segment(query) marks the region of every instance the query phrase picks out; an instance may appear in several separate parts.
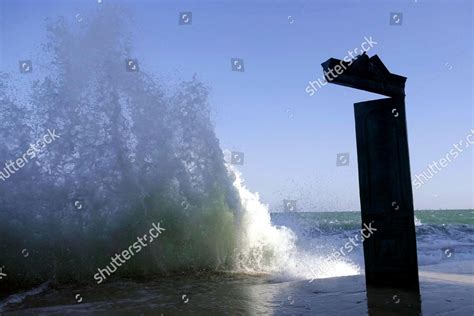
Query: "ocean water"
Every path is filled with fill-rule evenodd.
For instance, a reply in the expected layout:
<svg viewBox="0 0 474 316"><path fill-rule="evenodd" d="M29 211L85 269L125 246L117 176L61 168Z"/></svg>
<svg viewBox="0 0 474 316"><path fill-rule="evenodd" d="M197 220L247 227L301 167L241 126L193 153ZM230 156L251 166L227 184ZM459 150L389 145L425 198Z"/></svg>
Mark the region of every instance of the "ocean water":
<svg viewBox="0 0 474 316"><path fill-rule="evenodd" d="M260 222L264 229L258 229L263 234L278 237L278 227L284 226L286 233L293 234L294 249L288 245L283 249L291 254L269 264L261 263L259 274L254 266L250 268L243 263L239 271L190 271L165 275L151 275L147 277L115 278L101 285L69 284L59 284L49 281L30 291L17 293L0 301L0 310L6 314L19 312L23 315L47 314L52 315L72 314L119 315L169 315L191 314L206 315L211 309L214 314L224 315L287 314L312 314L314 292L301 290L305 286L310 286L312 279L324 278L332 276L357 275L363 271L362 245L356 247L342 259L338 267L326 274L314 276L310 265L343 245L361 229L360 212L296 212L292 213L270 213L270 223ZM449 263L450 273L474 274L472 264L474 249L474 210L416 210L418 254L420 270L427 266L443 267L443 263ZM352 302L350 291L357 293L359 302L365 298L364 294L348 287L347 283L335 286L346 290L350 293L340 293L342 300ZM425 297L434 292L436 288L425 289L427 285L422 285L422 290L426 291ZM359 313L364 313L365 306L356 305ZM332 312L317 307L326 315ZM267 223L266 229L276 229L273 233L264 230ZM246 266L247 272L241 272ZM283 268L279 264L288 265Z"/></svg>
<svg viewBox="0 0 474 316"><path fill-rule="evenodd" d="M474 210L420 210L415 212L415 220L417 240L418 260L419 266L430 265L448 262L470 260L474 259ZM360 212L296 212L292 213L272 213L272 223L289 227L297 236L297 244L300 249L304 249L309 252L327 255L341 247L360 231L361 223ZM345 257L348 261L356 264L363 270L363 249L361 245L355 248Z"/></svg>

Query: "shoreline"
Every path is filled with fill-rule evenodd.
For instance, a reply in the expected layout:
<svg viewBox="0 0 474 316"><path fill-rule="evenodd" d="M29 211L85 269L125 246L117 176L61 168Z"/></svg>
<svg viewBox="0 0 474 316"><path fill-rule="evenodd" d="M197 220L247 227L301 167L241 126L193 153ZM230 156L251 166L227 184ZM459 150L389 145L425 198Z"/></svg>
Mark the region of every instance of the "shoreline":
<svg viewBox="0 0 474 316"><path fill-rule="evenodd" d="M31 296L26 297L18 304L4 306L2 315L14 315L20 312L24 315L49 314L75 314L87 313L93 315L128 315L132 314L155 315L160 312L166 315L179 315L183 314L208 315L211 310L215 314L226 313L252 315L261 313L269 315L365 315L393 314L414 315L421 313L425 315L443 314L456 315L468 315L474 313L474 275L449 272L435 272L436 269L446 270L447 265L433 265L420 268L420 295L391 288L379 288L366 291L364 275L317 279L312 282L305 280L281 282L270 276L220 275L207 274L198 276L188 275L166 279L143 281L132 281L120 280L97 287L87 286L59 286L46 289ZM462 267L472 266L474 261L462 261ZM74 297L81 293L81 303L75 302ZM458 262L450 265L453 270L460 266ZM182 297L189 301L184 303Z"/></svg>

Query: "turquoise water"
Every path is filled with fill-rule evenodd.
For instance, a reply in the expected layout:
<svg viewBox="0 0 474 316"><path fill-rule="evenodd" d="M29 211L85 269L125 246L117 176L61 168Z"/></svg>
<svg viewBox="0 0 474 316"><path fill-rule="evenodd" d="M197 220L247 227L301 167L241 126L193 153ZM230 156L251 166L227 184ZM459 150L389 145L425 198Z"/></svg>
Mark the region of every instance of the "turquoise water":
<svg viewBox="0 0 474 316"><path fill-rule="evenodd" d="M467 224L474 225L474 210L418 210L420 211L415 211L415 215L422 223L431 224Z"/></svg>
<svg viewBox="0 0 474 316"><path fill-rule="evenodd" d="M308 225L316 224L319 227L335 228L348 229L359 227L361 223L361 216L360 212L296 212L292 213L272 213L272 218L276 221L281 218L290 217L300 220ZM419 210L414 212L416 217L423 224L467 224L474 225L474 210Z"/></svg>
<svg viewBox="0 0 474 316"><path fill-rule="evenodd" d="M417 240L418 262L420 266L443 263L447 260L452 261L470 260L474 258L474 210L420 210L415 212L415 219ZM347 242L348 238L357 233L361 226L360 212L295 212L291 213L272 213L272 222L276 225L287 226L298 236L297 244L299 248L311 253L318 253L323 256ZM362 247L358 247L346 258L360 267L364 267ZM445 256L449 250L450 257Z"/></svg>

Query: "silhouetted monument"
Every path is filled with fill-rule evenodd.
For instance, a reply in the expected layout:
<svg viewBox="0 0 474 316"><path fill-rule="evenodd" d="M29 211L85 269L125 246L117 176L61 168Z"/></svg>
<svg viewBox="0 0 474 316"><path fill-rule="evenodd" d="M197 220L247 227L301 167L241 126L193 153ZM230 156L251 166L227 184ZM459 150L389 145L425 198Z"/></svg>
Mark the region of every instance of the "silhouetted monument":
<svg viewBox="0 0 474 316"><path fill-rule="evenodd" d="M389 72L378 56L368 57L365 53L349 63L332 58L322 64L327 82L389 96L390 98L354 103L356 130L360 195L362 223L370 224L378 230L364 242L365 273L367 286L384 286L419 291L417 256L413 203L406 124L404 91L406 78Z"/></svg>

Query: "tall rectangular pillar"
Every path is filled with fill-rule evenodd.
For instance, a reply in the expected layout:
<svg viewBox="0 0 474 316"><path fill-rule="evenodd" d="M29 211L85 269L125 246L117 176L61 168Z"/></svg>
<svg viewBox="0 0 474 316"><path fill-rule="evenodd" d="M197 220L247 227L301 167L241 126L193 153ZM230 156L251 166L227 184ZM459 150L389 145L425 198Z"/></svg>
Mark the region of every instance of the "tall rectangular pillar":
<svg viewBox="0 0 474 316"><path fill-rule="evenodd" d="M411 289L419 291L414 213L408 147L404 97L388 98L358 103L354 104L355 113L361 209L362 223L370 224L377 229L364 243L365 272L367 285L377 285Z"/></svg>

